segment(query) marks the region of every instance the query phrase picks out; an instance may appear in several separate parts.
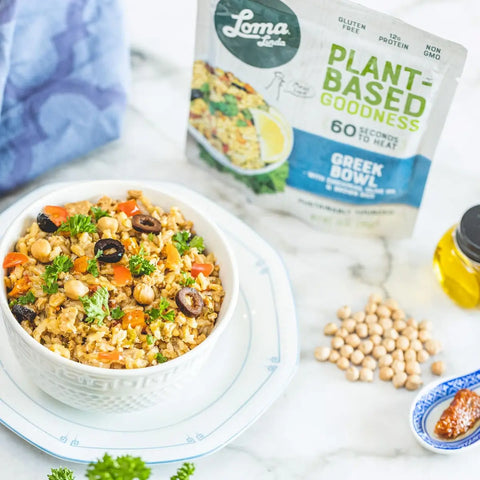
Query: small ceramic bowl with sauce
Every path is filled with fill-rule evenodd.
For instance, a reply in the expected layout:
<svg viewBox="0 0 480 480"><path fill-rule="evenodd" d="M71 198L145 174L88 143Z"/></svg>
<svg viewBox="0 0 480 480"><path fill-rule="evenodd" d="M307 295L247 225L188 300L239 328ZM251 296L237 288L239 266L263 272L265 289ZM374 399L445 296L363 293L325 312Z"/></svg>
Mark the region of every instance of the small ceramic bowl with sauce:
<svg viewBox="0 0 480 480"><path fill-rule="evenodd" d="M452 377L431 383L422 389L413 402L410 413L410 426L417 441L425 448L436 453L447 454L457 453L480 445L480 421L477 422L463 434L451 440L442 438L435 433L435 427L442 414L450 405L459 390L467 389L480 395L480 370L460 376Z"/></svg>

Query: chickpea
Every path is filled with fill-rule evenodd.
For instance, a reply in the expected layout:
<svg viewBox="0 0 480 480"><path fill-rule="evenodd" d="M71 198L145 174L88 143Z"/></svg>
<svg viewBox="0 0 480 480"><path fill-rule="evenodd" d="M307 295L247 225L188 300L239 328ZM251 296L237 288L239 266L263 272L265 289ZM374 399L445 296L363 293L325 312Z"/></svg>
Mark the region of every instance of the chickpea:
<svg viewBox="0 0 480 480"><path fill-rule="evenodd" d="M338 329L335 335L344 339L349 335L349 332L344 328L342 327Z"/></svg>
<svg viewBox="0 0 480 480"><path fill-rule="evenodd" d="M399 332L403 331L406 327L407 326L406 322L402 319L403 320L395 320L393 324L393 328Z"/></svg>
<svg viewBox="0 0 480 480"><path fill-rule="evenodd" d="M365 308L365 313L368 315L373 314L375 313L377 308L377 304L373 303L368 303Z"/></svg>
<svg viewBox="0 0 480 480"><path fill-rule="evenodd" d="M32 256L36 259L43 263L46 263L50 261L49 257L52 250L50 243L45 239L41 238L32 243L30 248Z"/></svg>
<svg viewBox="0 0 480 480"><path fill-rule="evenodd" d="M344 320L350 317L351 313L351 311L350 307L345 305L346 306L344 306L337 310L337 316L339 319Z"/></svg>
<svg viewBox="0 0 480 480"><path fill-rule="evenodd" d="M420 366L418 362L414 361L410 361L405 363L405 370L408 375L419 375L421 372Z"/></svg>
<svg viewBox="0 0 480 480"><path fill-rule="evenodd" d="M431 366L431 372L435 375L439 375L437 376L443 375L446 369L445 363L442 361L435 361L437 362L433 362Z"/></svg>
<svg viewBox="0 0 480 480"><path fill-rule="evenodd" d="M379 318L384 317L390 317L391 313L390 309L387 306L383 305L379 305L381 306L377 307L376 314Z"/></svg>
<svg viewBox="0 0 480 480"><path fill-rule="evenodd" d="M387 330L392 328L393 326L393 321L389 318L384 317L380 319L378 323L382 328L384 332Z"/></svg>
<svg viewBox="0 0 480 480"><path fill-rule="evenodd" d="M393 328L389 328L384 332L384 336L387 338L390 338L394 340L397 340L399 336L399 333Z"/></svg>
<svg viewBox="0 0 480 480"><path fill-rule="evenodd" d="M375 359L378 359L382 357L387 354L385 347L381 345L378 345L374 347L372 354Z"/></svg>
<svg viewBox="0 0 480 480"><path fill-rule="evenodd" d="M78 300L81 297L85 296L89 291L88 286L81 281L73 279L65 282L64 289L66 296L74 300Z"/></svg>
<svg viewBox="0 0 480 480"><path fill-rule="evenodd" d="M396 343L397 349L401 349L401 350L405 351L409 348L410 344L410 342L407 337L406 337L402 335L396 340Z"/></svg>
<svg viewBox="0 0 480 480"><path fill-rule="evenodd" d="M419 325L419 329L422 330L431 330L433 325L431 321L427 320L422 320Z"/></svg>
<svg viewBox="0 0 480 480"><path fill-rule="evenodd" d="M341 346L345 344L345 342L343 338L338 336L336 336L332 338L331 343L331 347L336 350L340 349Z"/></svg>
<svg viewBox="0 0 480 480"><path fill-rule="evenodd" d="M377 366L377 362L376 361L373 357L369 356L367 356L363 359L362 363L362 367L368 368L369 369L373 371L375 370Z"/></svg>
<svg viewBox="0 0 480 480"><path fill-rule="evenodd" d="M399 305L397 301L391 298L390 298L386 300L384 304L388 308L393 312L399 309Z"/></svg>
<svg viewBox="0 0 480 480"><path fill-rule="evenodd" d="M366 316L365 312L361 311L358 311L352 315L352 319L356 321L354 322L360 323L364 322L366 317Z"/></svg>
<svg viewBox="0 0 480 480"><path fill-rule="evenodd" d="M359 372L358 368L353 366L350 366L346 371L346 376L347 380L352 381L357 381L359 378L360 373Z"/></svg>
<svg viewBox="0 0 480 480"><path fill-rule="evenodd" d="M380 368L379 373L379 378L384 381L388 381L392 379L394 375L394 374L393 370L389 367L387 366L383 366L385 367Z"/></svg>
<svg viewBox="0 0 480 480"><path fill-rule="evenodd" d="M394 360L391 367L392 369L395 373L404 372L405 370L405 362L403 361L398 360Z"/></svg>
<svg viewBox="0 0 480 480"><path fill-rule="evenodd" d="M394 321L403 320L406 318L405 312L403 310L399 309L393 312L392 317L392 318Z"/></svg>
<svg viewBox="0 0 480 480"><path fill-rule="evenodd" d="M328 359L329 362L333 363L337 363L337 362L340 357L340 355L338 351L336 350L332 350Z"/></svg>
<svg viewBox="0 0 480 480"><path fill-rule="evenodd" d="M115 218L109 217L103 217L98 220L97 225L98 229L102 231L102 232L107 231L108 231L113 234L117 232L118 228L118 222Z"/></svg>
<svg viewBox="0 0 480 480"><path fill-rule="evenodd" d="M339 351L341 356L349 359L355 349L350 345L346 344L341 346Z"/></svg>
<svg viewBox="0 0 480 480"><path fill-rule="evenodd" d="M363 367L360 371L360 376L359 374L360 381L368 382L372 382L373 380L373 371L367 368Z"/></svg>
<svg viewBox="0 0 480 480"><path fill-rule="evenodd" d="M140 283L135 286L133 294L134 297L137 302L142 305L147 305L152 303L154 299L155 295L152 287L142 283Z"/></svg>
<svg viewBox="0 0 480 480"><path fill-rule="evenodd" d="M314 355L317 361L323 361L321 362L327 361L330 355L331 351L330 347L326 346L320 346L315 349Z"/></svg>
<svg viewBox="0 0 480 480"><path fill-rule="evenodd" d="M427 352L431 355L435 355L441 351L441 345L439 341L434 340L430 339L425 342L425 348Z"/></svg>
<svg viewBox="0 0 480 480"><path fill-rule="evenodd" d="M335 323L331 322L327 324L324 329L324 334L328 336L332 336L333 335L338 331L338 327ZM101 217L104 218L106 217Z"/></svg>
<svg viewBox="0 0 480 480"><path fill-rule="evenodd" d="M417 339L413 339L415 340L412 340L410 346L413 350L417 352L423 349L423 345L421 341Z"/></svg>
<svg viewBox="0 0 480 480"><path fill-rule="evenodd" d="M418 330L410 326L407 326L401 333L402 333L402 335L407 337L410 341L414 340L418 338Z"/></svg>
<svg viewBox="0 0 480 480"><path fill-rule="evenodd" d="M345 320L342 323L342 327L344 328L350 333L354 332L356 327L356 321L350 318Z"/></svg>
<svg viewBox="0 0 480 480"><path fill-rule="evenodd" d="M400 388L404 386L407 380L407 374L404 372L398 372L400 373L395 373L392 379L392 382L395 388Z"/></svg>
<svg viewBox="0 0 480 480"><path fill-rule="evenodd" d="M353 364L358 365L362 362L364 358L364 354L359 350L355 350L351 355L350 359Z"/></svg>
<svg viewBox="0 0 480 480"><path fill-rule="evenodd" d="M419 363L423 363L427 361L428 360L430 356L426 350L423 349L417 352L417 360Z"/></svg>
<svg viewBox="0 0 480 480"><path fill-rule="evenodd" d="M405 353L405 361L407 362L411 362L416 360L417 358L417 353L416 351L412 349L408 349Z"/></svg>
<svg viewBox="0 0 480 480"><path fill-rule="evenodd" d="M432 335L430 331L425 329L421 329L420 331L419 329L418 338L419 340L424 343L432 338Z"/></svg>
<svg viewBox="0 0 480 480"><path fill-rule="evenodd" d="M372 293L369 297L368 302L369 300L369 303L379 304L382 303L383 299L381 295L377 293Z"/></svg>
<svg viewBox="0 0 480 480"><path fill-rule="evenodd" d="M368 325L369 324L377 323L378 319L377 315L373 314L370 314L366 316L365 321Z"/></svg>
<svg viewBox="0 0 480 480"><path fill-rule="evenodd" d="M393 361L393 359L391 355L389 354L387 354L379 358L379 363L378 361L379 367L389 367L392 365Z"/></svg>
<svg viewBox="0 0 480 480"><path fill-rule="evenodd" d="M382 341L382 345L385 347L386 351L390 353L394 351L396 347L395 340L394 340L390 338L386 338Z"/></svg>
<svg viewBox="0 0 480 480"><path fill-rule="evenodd" d="M381 336L383 334L383 330L379 323L369 324L368 330L370 335L377 335Z"/></svg>
<svg viewBox="0 0 480 480"><path fill-rule="evenodd" d="M392 356L393 360L398 360L403 361L404 359L404 353L402 350L398 349L392 353Z"/></svg>
<svg viewBox="0 0 480 480"><path fill-rule="evenodd" d="M366 338L368 335L368 328L366 324L362 323L361 323L357 325L355 330L357 335L361 338Z"/></svg>
<svg viewBox="0 0 480 480"><path fill-rule="evenodd" d="M342 370L346 370L350 365L350 363L348 359L344 357L340 357L336 363L337 367Z"/></svg>
<svg viewBox="0 0 480 480"><path fill-rule="evenodd" d="M345 338L346 343L350 345L354 348L356 348L360 345L361 341L357 334L353 333L349 335L348 335L346 339Z"/></svg>
<svg viewBox="0 0 480 480"><path fill-rule="evenodd" d="M418 329L418 322L413 318L409 318L406 323L407 323L407 326L414 327L412 328Z"/></svg>
<svg viewBox="0 0 480 480"><path fill-rule="evenodd" d="M409 375L406 380L405 387L409 390L415 390L419 388L423 383L420 376L418 375Z"/></svg>
<svg viewBox="0 0 480 480"><path fill-rule="evenodd" d="M374 345L372 341L368 339L366 340L365 340L358 346L359 350L365 355L367 355L371 353L374 347Z"/></svg>
<svg viewBox="0 0 480 480"><path fill-rule="evenodd" d="M370 341L375 345L373 346L379 345L381 344L382 338L380 335L375 334L370 337Z"/></svg>

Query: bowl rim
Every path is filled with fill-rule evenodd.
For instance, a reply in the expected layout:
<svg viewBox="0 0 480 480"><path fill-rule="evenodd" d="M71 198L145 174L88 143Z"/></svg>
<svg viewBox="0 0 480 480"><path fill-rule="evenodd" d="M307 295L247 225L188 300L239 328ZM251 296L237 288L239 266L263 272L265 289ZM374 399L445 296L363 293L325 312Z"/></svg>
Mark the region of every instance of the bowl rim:
<svg viewBox="0 0 480 480"><path fill-rule="evenodd" d="M112 179L105 180L58 182L49 183L50 187L59 184L59 189L48 191L34 198L26 208L6 228L0 240L0 252L5 246L9 231L27 218L25 212L32 205L53 194L62 193L67 194L72 187L86 186L90 189L95 186L99 196L103 195L100 185L105 185L123 188L125 193L130 189L153 190L175 201L186 206L207 223L221 242L226 251L232 274L232 289L230 302L222 314L222 322L214 327L212 331L204 341L191 350L165 363L133 369L108 369L85 364L66 358L53 352L37 341L23 329L13 315L8 304L4 279L3 268L0 283L0 310L3 318L17 334L24 338L27 344L46 359L82 374L90 374L101 377L146 377L155 376L162 371L172 370L193 359L212 346L225 329L233 316L237 304L239 289L239 280L238 267L234 253L223 233L216 224L194 206L183 199L179 198L172 192L161 190L166 186L171 188L177 186L184 190L190 190L186 187L172 182L159 182L151 183L138 180L131 181ZM33 195L37 191L33 190L29 195ZM45 188L44 184L36 190ZM16 207L14 203L10 208ZM177 206L173 204L169 206Z"/></svg>

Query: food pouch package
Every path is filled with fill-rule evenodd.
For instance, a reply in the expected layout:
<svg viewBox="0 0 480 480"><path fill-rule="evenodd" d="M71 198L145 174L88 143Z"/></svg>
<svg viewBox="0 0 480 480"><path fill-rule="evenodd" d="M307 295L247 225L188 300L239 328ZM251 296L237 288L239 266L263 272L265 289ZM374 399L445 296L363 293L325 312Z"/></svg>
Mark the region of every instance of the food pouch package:
<svg viewBox="0 0 480 480"><path fill-rule="evenodd" d="M367 235L408 236L412 232L433 156L466 56L466 51L463 47L356 4L338 0L199 0L195 59L192 82L187 153L192 160L203 162L237 180L262 205L295 215L326 231Z"/></svg>
<svg viewBox="0 0 480 480"><path fill-rule="evenodd" d="M0 0L0 196L55 166L82 155L119 136L126 103L129 64L128 45L124 34L120 0Z"/></svg>

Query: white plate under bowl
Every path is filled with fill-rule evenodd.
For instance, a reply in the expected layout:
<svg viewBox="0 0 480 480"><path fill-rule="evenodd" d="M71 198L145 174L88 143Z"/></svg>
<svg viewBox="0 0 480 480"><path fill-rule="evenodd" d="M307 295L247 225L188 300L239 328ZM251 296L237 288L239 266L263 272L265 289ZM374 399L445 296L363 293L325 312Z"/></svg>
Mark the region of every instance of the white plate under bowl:
<svg viewBox="0 0 480 480"><path fill-rule="evenodd" d="M240 293L236 315L213 352L206 367L202 369L194 382L169 400L158 406L137 413L108 415L83 412L69 407L51 398L32 384L16 361L7 339L4 324L0 321L0 422L24 439L45 452L68 461L87 463L101 457L106 452L116 455L130 454L141 457L149 464L184 461L213 453L229 443L254 422L279 396L286 387L295 372L298 361L298 332L293 298L287 274L279 257L272 248L245 224L206 198L179 185L162 183L162 188L180 194L214 219L227 236L237 257L240 273ZM8 224L32 199L26 196L0 215L1 224ZM46 193L58 185L42 187Z"/></svg>

